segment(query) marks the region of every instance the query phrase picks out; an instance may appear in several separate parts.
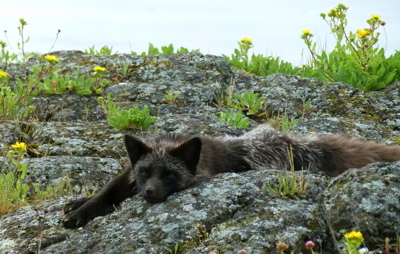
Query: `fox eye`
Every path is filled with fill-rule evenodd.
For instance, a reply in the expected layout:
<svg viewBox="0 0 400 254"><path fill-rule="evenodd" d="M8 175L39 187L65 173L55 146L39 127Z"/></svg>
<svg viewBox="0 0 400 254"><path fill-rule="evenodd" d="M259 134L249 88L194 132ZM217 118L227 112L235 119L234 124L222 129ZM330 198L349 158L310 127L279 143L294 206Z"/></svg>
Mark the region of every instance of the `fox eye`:
<svg viewBox="0 0 400 254"><path fill-rule="evenodd" d="M145 178L149 177L149 172L146 170L140 170L140 173L143 177L147 177Z"/></svg>
<svg viewBox="0 0 400 254"><path fill-rule="evenodd" d="M167 172L164 176L165 181L166 180L173 179L176 177L176 174L169 172Z"/></svg>

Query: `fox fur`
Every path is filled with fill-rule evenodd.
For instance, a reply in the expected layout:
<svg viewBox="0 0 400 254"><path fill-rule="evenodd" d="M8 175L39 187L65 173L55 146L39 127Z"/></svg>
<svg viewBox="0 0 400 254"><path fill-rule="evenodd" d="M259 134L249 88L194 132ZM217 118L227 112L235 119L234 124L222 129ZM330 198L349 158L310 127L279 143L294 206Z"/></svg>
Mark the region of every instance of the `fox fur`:
<svg viewBox="0 0 400 254"><path fill-rule="evenodd" d="M357 139L339 135L299 137L279 132L268 125L263 124L239 137L226 136L217 138L201 137L175 133L164 135L144 142L139 139L129 135L125 135L125 145L131 164L131 168L115 178L95 196L80 199L67 203L64 208L65 217L62 222L66 228L74 228L82 226L95 217L107 214L127 198L139 193L147 202L156 203L164 201L170 195L185 189L193 185L197 182L206 180L219 173L232 172L242 172L250 170L281 169L309 170L313 171L320 170L331 176L336 176L350 168L359 168L374 162L388 162L400 160L400 146L387 146L371 142L363 142Z"/></svg>

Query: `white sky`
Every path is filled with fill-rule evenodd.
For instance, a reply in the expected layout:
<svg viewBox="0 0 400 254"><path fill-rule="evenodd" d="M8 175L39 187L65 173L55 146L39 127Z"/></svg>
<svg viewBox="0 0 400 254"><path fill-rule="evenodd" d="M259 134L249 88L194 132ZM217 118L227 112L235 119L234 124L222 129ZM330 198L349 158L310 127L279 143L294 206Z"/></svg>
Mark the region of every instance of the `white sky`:
<svg viewBox="0 0 400 254"><path fill-rule="evenodd" d="M149 41L157 47L173 44L176 48L182 46L192 49L200 49L203 54L230 55L240 39L247 37L252 39L255 47L250 51L259 54L278 56L297 65L303 60L305 64L309 56L302 41L299 37L303 30L309 29L315 35L314 38L323 48L327 42L329 51L334 43L334 38L331 34L328 26L319 15L322 12L326 13L341 2L351 9L347 10L349 31L367 27L365 20L369 19L371 14L378 14L386 23L387 42L383 30L381 30L380 45L386 47L388 55L394 53L395 49L400 50L400 0L279 0L204 0L200 1L188 0L121 0L117 1L95 0L70 0L66 1L44 0L2 0L0 14L0 40L6 40L3 31L7 29L7 35L13 49L17 52L19 18L23 18L29 23L24 33L32 39L26 46L26 51L45 53L52 47L58 29L62 29L59 38L53 50L79 49L83 51L94 44L98 50L104 45L113 46L113 51L126 52L135 51L139 53L147 50Z"/></svg>

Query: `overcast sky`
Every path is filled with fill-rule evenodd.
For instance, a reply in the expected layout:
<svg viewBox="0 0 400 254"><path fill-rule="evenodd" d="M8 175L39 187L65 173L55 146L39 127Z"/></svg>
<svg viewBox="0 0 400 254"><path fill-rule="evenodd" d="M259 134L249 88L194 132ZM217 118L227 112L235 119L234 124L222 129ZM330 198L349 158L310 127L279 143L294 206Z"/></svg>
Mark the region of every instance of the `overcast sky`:
<svg viewBox="0 0 400 254"><path fill-rule="evenodd" d="M369 19L371 14L378 14L386 23L387 42L383 29L380 44L390 54L400 49L400 0L289 0L250 0L246 1L226 0L204 0L200 1L180 0L119 0L115 1L95 0L71 0L65 1L43 0L2 0L0 16L0 31L7 30L7 36L14 51L18 51L16 44L19 40L17 28L21 17L29 23L24 33L31 38L25 50L43 53L47 53L53 44L57 30L62 30L52 51L74 49L83 50L94 45L98 48L107 45L120 52L128 52L132 50L138 52L147 51L149 41L158 47L172 44L177 47L182 46L192 49L200 49L202 53L218 55L232 53L240 39L247 37L253 39L254 47L250 52L278 56L297 65L303 60L304 64L309 56L300 37L302 30L309 29L315 35L314 39L324 47L327 42L329 50L334 43L334 38L330 33L328 26L319 15L322 12L327 12L341 2L351 9L347 10L349 31L367 27L365 20ZM4 33L0 33L0 40L5 40Z"/></svg>

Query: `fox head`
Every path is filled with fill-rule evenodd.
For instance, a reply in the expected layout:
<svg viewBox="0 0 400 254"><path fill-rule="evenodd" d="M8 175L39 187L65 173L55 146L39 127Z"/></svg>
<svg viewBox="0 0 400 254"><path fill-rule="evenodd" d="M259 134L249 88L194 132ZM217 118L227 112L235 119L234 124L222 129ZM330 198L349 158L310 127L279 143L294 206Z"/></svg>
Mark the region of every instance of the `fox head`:
<svg viewBox="0 0 400 254"><path fill-rule="evenodd" d="M138 191L142 197L151 203L156 203L164 201L167 197L175 192L182 190L188 187L192 184L200 158L202 143L200 138L196 137L191 138L177 146L171 147L163 147L161 143L157 147L157 143L150 145L145 144L144 142L130 135L125 135L125 144L131 164Z"/></svg>

